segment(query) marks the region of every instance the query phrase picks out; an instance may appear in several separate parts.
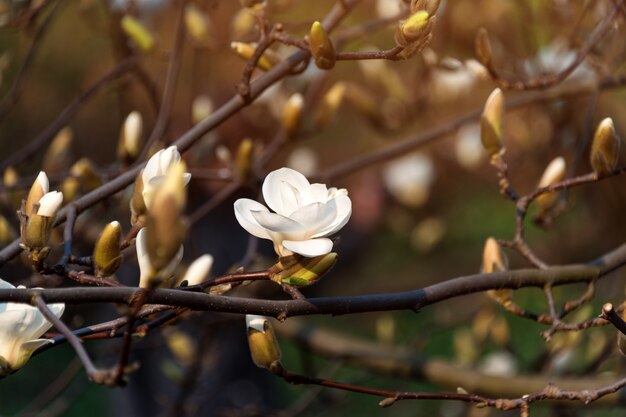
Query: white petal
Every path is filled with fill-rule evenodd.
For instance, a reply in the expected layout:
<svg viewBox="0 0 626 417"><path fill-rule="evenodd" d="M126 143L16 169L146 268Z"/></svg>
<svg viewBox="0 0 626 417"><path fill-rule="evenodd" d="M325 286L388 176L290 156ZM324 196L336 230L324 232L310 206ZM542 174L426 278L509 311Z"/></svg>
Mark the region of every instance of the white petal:
<svg viewBox="0 0 626 417"><path fill-rule="evenodd" d="M160 169L160 174L165 175L170 168L180 161L181 157L178 151L176 146L171 146L166 148L161 156L159 161Z"/></svg>
<svg viewBox="0 0 626 417"><path fill-rule="evenodd" d="M260 332L265 333L265 330L264 325L267 321L267 318L263 316L257 315L246 315L246 327L249 329L254 329Z"/></svg>
<svg viewBox="0 0 626 417"><path fill-rule="evenodd" d="M47 176L45 172L44 171L40 171L36 179L42 189L44 194L48 193L49 189L49 181Z"/></svg>
<svg viewBox="0 0 626 417"><path fill-rule="evenodd" d="M163 149L155 153L148 161L142 173L142 178L144 187L151 182L149 180L155 176L160 175L160 159L164 151Z"/></svg>
<svg viewBox="0 0 626 417"><path fill-rule="evenodd" d="M252 215L259 225L269 232L297 234L306 232L305 226L287 217L281 216L280 214L272 213L268 211L251 211Z"/></svg>
<svg viewBox="0 0 626 417"><path fill-rule="evenodd" d="M337 213L337 207L335 201L333 200L327 204L323 203L316 203L310 204L299 209L290 216L291 219L303 225L308 236L318 233L321 230L328 228L335 221Z"/></svg>
<svg viewBox="0 0 626 417"><path fill-rule="evenodd" d="M206 254L201 256L192 262L192 264L188 267L182 280L187 280L189 285L195 285L199 284L207 279L211 270L214 260L213 256L209 254Z"/></svg>
<svg viewBox="0 0 626 417"><path fill-rule="evenodd" d="M63 200L63 196L62 192L54 191L45 194L39 201L40 206L37 212L38 215L48 217L55 217L56 213L62 204Z"/></svg>
<svg viewBox="0 0 626 417"><path fill-rule="evenodd" d="M14 363L11 364L11 368L14 370L18 369L24 366L25 364L30 358L36 349L46 344L53 343L53 341L49 339L36 339L25 342L18 347L17 356Z"/></svg>
<svg viewBox="0 0 626 417"><path fill-rule="evenodd" d="M342 228L349 220L352 212L351 207L352 207L350 198L346 195L340 195L333 200L336 205L336 216L333 222L327 227L320 230L315 234L311 237L317 237L328 236L336 232Z"/></svg>
<svg viewBox="0 0 626 417"><path fill-rule="evenodd" d="M145 231L145 227L138 232L135 243L138 263L140 271L140 280L139 287L146 288L149 284L149 280L153 277L154 273L152 265L150 261L147 249L147 244Z"/></svg>
<svg viewBox="0 0 626 417"><path fill-rule="evenodd" d="M265 239L271 239L267 231L262 227L258 223L252 214L252 210L258 212L263 211L270 212L267 208L261 204L253 200L243 198L235 201L234 206L235 215L237 220L242 227L251 234L257 237Z"/></svg>
<svg viewBox="0 0 626 417"><path fill-rule="evenodd" d="M1 279L0 280L0 289L14 289L15 287L11 284L8 282Z"/></svg>
<svg viewBox="0 0 626 417"><path fill-rule="evenodd" d="M266 177L263 184L262 191L266 204L274 211L280 214L287 215L291 214L294 210L293 206L289 205L292 201L289 197L284 201L283 193L290 190L281 184L286 183L301 193L304 190L309 188L310 184L304 175L290 168L283 168L270 172ZM285 197L290 196L286 193Z"/></svg>
<svg viewBox="0 0 626 417"><path fill-rule="evenodd" d="M314 257L326 254L331 252L334 243L329 239L325 238L316 238L318 239L313 239L301 241L295 241L283 240L282 245L288 250L306 257Z"/></svg>
<svg viewBox="0 0 626 417"><path fill-rule="evenodd" d="M184 181L184 185L187 185L189 183L192 176L190 173L184 173L183 176Z"/></svg>
<svg viewBox="0 0 626 417"><path fill-rule="evenodd" d="M306 205L318 202L325 203L328 201L329 191L325 184L316 183L311 185L306 191L307 192L302 192L302 199L301 204Z"/></svg>

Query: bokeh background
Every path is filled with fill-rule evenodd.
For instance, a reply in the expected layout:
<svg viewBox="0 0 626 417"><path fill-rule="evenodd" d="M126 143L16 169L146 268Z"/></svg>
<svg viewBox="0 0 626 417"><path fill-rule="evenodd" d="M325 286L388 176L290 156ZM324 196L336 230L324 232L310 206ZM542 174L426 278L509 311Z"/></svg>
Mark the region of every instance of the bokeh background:
<svg viewBox="0 0 626 417"><path fill-rule="evenodd" d="M280 148L265 170L289 165L313 177L354 158L389 146L480 109L494 86L474 60L474 37L481 26L489 31L496 65L507 78L527 78L564 69L614 3L610 1L442 0L430 45L408 61L340 61L332 71L322 72L311 64L304 73L286 79L210 133L184 155L194 176L189 187L189 214L227 184L241 140L251 138L258 149L270 143L280 129L283 105L293 93L302 92L307 99L301 136ZM136 343L133 358L141 364L126 388L114 390L88 383L70 347L59 346L33 358L24 369L0 382L0 415L78 416L147 415L201 415L212 416L293 415L496 416L504 413L449 402L405 401L383 410L375 397L290 385L253 366L248 354L243 316L192 312L173 325L150 333ZM382 161L332 180L328 185L347 188L353 201L353 217L336 242L340 261L328 276L303 292L307 297L379 293L415 289L451 278L479 272L484 241L489 237L513 238L515 207L498 193L497 176L481 147L476 119L392 161ZM18 100L0 123L0 160L5 160L41 134L70 103L123 58L135 53L160 97L172 48L179 1L1 1L0 91L4 97L16 78L42 21L55 10L22 85ZM413 350L417 359L438 359L513 378L519 374L542 373L549 377L623 375L624 362L614 348L615 331L607 327L557 335L547 344L540 334L546 327L508 314L482 293L446 301L418 312L372 313L341 317L305 317L302 322L378 343L382 351L394 345ZM615 28L595 46L573 75L528 105L507 112L505 123L506 158L513 187L523 194L534 190L546 165L558 155L567 158L569 176L589 172L588 148L596 124L610 115L624 138L626 97L621 87L599 90L598 81L624 72L623 13L615 20ZM236 1L188 1L201 15L207 31L197 37L187 35L164 144L174 141L197 121L202 105L215 109L235 94L245 62L230 49L231 41L254 42L259 36L251 13ZM547 230L528 222L528 242L548 264L586 263L624 242L626 190L623 179L619 176L566 193L562 212ZM129 111L141 112L147 136L156 119L156 107L138 78L127 74L83 103L67 124L73 133L50 177L59 187L77 159L89 158L104 183L123 169L116 156L120 128ZM262 176L250 186L238 191L194 226L185 245L185 263L207 252L215 256L214 277L226 272L243 259L250 241L233 217L232 203L236 197L256 197ZM287 368L375 387L403 390L442 390L425 381L384 376L306 351L285 337L280 339ZM300 38L333 7L334 1L267 0L266 15L270 22L283 24L287 33ZM81 218L75 252L88 255L103 224L118 219L129 230L128 190L87 211ZM14 167L24 187L11 186L4 175L1 212L9 224L3 246L17 235L16 203L46 161L47 145ZM573 315L579 321L596 315L604 302L622 303L624 296L623 272L617 271L599 282L595 299ZM402 6L398 0L363 1L351 12L338 31L397 14ZM116 306L69 306L63 319L75 328L117 317ZM342 47L347 51L386 49L394 46L393 23L353 38ZM531 407L532 416L619 416L623 409L568 407L542 404ZM157 46L143 52L119 29L122 16L133 15L153 36ZM98 364L114 364L120 340L85 342ZM514 300L531 311L546 311L545 298L540 290L517 290ZM257 283L228 294L283 299L287 296L272 285ZM2 268L2 278L15 284L34 279L25 264L18 261ZM262 241L249 269L265 268L275 261L270 242ZM129 255L117 278L134 286L138 279L136 260ZM583 285L556 289L559 302L579 296ZM342 91L340 103L324 116L325 101L331 91ZM529 265L517 255L508 251L511 269ZM41 6L40 13L30 21L24 18L31 8ZM285 57L293 48L276 45L276 53ZM35 279L37 285L71 285L42 279ZM507 101L527 93L506 92ZM84 183L77 195L89 189Z"/></svg>

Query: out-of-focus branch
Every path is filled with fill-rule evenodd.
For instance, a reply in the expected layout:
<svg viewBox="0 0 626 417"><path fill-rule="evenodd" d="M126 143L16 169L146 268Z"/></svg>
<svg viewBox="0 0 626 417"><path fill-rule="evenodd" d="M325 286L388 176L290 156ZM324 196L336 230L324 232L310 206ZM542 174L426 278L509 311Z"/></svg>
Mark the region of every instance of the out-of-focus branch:
<svg viewBox="0 0 626 417"><path fill-rule="evenodd" d="M14 81L7 93L0 102L0 122L2 122L18 100L21 91L24 85L25 80L32 65L37 52L44 40L44 36L47 32L52 22L63 5L64 0L58 0L53 4L52 9L38 28L34 36L30 47Z"/></svg>
<svg viewBox="0 0 626 417"><path fill-rule="evenodd" d="M545 89L556 85L564 80L574 72L579 67L590 52L597 45L613 26L613 22L623 4L623 0L618 0L612 10L599 24L595 29L593 33L578 52L574 61L562 70L556 73L544 75L534 78L523 80L508 80L498 73L493 64L492 56L483 54L485 50L491 48L486 48L479 44L483 42L488 42L486 31L479 32L477 40L477 55L482 64L484 65L493 81L502 89L511 90L520 90Z"/></svg>
<svg viewBox="0 0 626 417"><path fill-rule="evenodd" d="M521 398L525 395L534 392L542 392L550 385L573 391L592 391L594 387L613 387L613 380L607 377L587 378L548 377L543 375L519 375L512 377L503 377L488 375L466 367L451 364L443 360L422 357L410 349L397 347L383 346L377 343L361 339L318 326L314 327L305 325L302 320L292 319L273 327L279 336L295 342L299 347L329 358L340 359L346 363L368 369L379 374L425 381L447 389L455 390L459 387L470 393L493 398ZM623 400L617 395L607 395L598 399L597 404L624 404Z"/></svg>

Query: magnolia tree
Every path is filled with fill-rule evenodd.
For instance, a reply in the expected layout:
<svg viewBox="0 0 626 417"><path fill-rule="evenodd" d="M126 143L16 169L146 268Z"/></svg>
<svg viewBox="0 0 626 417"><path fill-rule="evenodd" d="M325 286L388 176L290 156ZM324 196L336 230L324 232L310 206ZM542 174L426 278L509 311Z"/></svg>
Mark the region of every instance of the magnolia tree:
<svg viewBox="0 0 626 417"><path fill-rule="evenodd" d="M620 273L626 261L623 227L624 194L619 135L625 110L620 90L626 80L623 74L626 4L621 0L520 2L413 0L261 1L43 1L0 1L5 50L0 57L4 85L0 111L3 174L0 226L0 409L25 415L81 412L79 394L95 387L93 403L121 415L287 415L365 413L430 414L451 416L528 415L567 415L569 407L590 415L621 405L625 380L620 352L626 354L625 306Z"/></svg>

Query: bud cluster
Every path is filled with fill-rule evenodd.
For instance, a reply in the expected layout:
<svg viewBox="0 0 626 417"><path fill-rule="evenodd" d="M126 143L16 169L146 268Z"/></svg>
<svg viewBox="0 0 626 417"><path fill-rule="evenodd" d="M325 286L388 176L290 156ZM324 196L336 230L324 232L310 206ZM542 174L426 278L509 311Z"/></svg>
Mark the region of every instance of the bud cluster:
<svg viewBox="0 0 626 417"><path fill-rule="evenodd" d="M406 59L423 49L431 41L435 14L440 4L440 0L412 0L410 7L411 15L405 20L399 22L395 32L395 38L396 44L403 47L403 51L398 54L399 57Z"/></svg>
<svg viewBox="0 0 626 417"><path fill-rule="evenodd" d="M40 270L43 265L43 262L50 252L50 248L48 244L57 212L63 201L63 193L56 191L49 192L49 181L47 175L42 170L33 184L26 199L22 203L21 209L17 212L20 218L20 232L22 241L22 245L28 252L33 266L36 270Z"/></svg>

